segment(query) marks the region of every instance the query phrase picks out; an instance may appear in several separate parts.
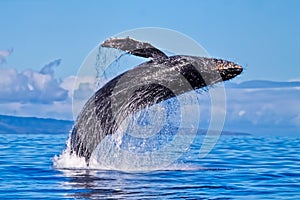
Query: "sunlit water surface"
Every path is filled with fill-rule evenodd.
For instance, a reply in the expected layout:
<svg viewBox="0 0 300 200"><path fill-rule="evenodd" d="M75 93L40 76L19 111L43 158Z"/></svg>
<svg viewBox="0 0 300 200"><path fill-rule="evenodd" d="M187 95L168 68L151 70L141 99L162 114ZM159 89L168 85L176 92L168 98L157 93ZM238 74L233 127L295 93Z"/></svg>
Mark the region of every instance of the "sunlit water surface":
<svg viewBox="0 0 300 200"><path fill-rule="evenodd" d="M0 134L0 199L126 199L255 199L300 199L300 138L278 137L236 136L222 136L210 154L204 158L199 158L200 141L202 136L198 135L189 152L184 155L178 162L167 168L156 171L133 173L109 170L59 169L53 167L53 157L60 154L65 147L65 142L68 136L67 134L12 134Z"/></svg>

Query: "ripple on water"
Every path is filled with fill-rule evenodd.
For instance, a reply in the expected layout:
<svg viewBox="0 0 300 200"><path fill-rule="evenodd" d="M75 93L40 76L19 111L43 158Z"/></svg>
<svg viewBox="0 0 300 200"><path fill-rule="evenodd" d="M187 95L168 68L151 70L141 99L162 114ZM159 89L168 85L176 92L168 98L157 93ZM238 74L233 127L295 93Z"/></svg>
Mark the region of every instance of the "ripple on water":
<svg viewBox="0 0 300 200"><path fill-rule="evenodd" d="M175 199L181 198L194 199L204 198L211 199L300 199L300 173L299 160L300 138L255 138L251 136L222 136L212 152L205 158L199 159L199 144L195 143L190 149L178 162L168 169L149 172L130 173L126 172L106 170L73 169L57 169L53 167L52 158L60 153L64 148L67 135L57 134L41 134L37 135L29 134L25 135L1 134L0 139L0 199L9 199L72 199L76 198L81 199Z"/></svg>

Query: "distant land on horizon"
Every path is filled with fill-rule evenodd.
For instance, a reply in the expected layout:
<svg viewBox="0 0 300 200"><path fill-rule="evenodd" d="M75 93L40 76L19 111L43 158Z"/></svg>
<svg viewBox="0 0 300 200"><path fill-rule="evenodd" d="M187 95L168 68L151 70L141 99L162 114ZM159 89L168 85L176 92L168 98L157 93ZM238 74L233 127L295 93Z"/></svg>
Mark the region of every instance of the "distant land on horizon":
<svg viewBox="0 0 300 200"><path fill-rule="evenodd" d="M73 126L74 122L69 120L62 120L47 118L27 117L0 115L0 134L39 134L56 133L58 134L69 133ZM223 136L224 135L252 135L249 133L238 132L230 131L222 131ZM206 134L206 130L200 128L199 133L200 134Z"/></svg>
<svg viewBox="0 0 300 200"><path fill-rule="evenodd" d="M72 128L74 122L73 121L65 120L61 120L48 118L26 117L0 115L0 133L13 134L17 133L18 134L28 134L49 133L69 133Z"/></svg>

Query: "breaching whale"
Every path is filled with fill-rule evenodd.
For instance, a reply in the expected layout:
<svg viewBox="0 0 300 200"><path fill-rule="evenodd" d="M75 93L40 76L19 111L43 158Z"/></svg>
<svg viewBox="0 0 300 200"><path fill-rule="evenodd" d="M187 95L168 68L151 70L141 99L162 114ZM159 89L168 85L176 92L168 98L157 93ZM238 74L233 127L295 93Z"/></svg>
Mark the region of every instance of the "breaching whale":
<svg viewBox="0 0 300 200"><path fill-rule="evenodd" d="M77 118L71 134L71 153L84 158L89 163L91 155L94 150L104 137L110 134L114 134L127 116L150 106L184 93L193 90L205 87L213 84L231 79L240 74L244 70L241 66L232 62L220 59L182 55L168 56L164 53L147 42L141 42L128 37L126 38L112 38L105 41L101 44L102 47L119 49L136 56L138 56L151 59L115 77L92 95L85 105Z"/></svg>

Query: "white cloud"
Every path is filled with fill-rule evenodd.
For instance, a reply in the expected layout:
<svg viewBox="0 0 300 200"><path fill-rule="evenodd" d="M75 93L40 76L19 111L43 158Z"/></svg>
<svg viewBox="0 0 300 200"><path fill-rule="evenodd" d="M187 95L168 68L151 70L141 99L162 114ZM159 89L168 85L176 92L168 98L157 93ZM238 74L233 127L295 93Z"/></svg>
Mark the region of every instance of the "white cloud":
<svg viewBox="0 0 300 200"><path fill-rule="evenodd" d="M61 80L55 78L55 72L54 67L59 66L62 60L58 59L53 61L52 61L42 67L40 71L29 69L19 72L13 68L0 67L0 114L25 116L50 117L64 119L73 119L73 108L74 110L74 116L76 116L80 111L84 104L95 91L96 76L81 76L79 77L71 75ZM2 51L3 56L7 55Z"/></svg>
<svg viewBox="0 0 300 200"><path fill-rule="evenodd" d="M54 77L54 68L60 64L61 60L57 59L47 64L39 71L29 69L19 72L13 68L0 67L0 106L1 114L11 115L28 116L61 118L62 119L72 119L72 109L70 96L68 96L69 90L62 86L62 82Z"/></svg>
<svg viewBox="0 0 300 200"><path fill-rule="evenodd" d="M232 125L248 124L248 125L269 127L270 130L280 126L281 127L287 126L294 127L300 127L299 119L300 107L299 108L300 98L300 91L295 87L286 87L281 89L263 88L255 90L251 90L243 88L227 88L226 92L227 94L227 122Z"/></svg>
<svg viewBox="0 0 300 200"><path fill-rule="evenodd" d="M4 63L6 62L6 58L12 54L13 50L14 49L9 49L11 50L0 50L0 66Z"/></svg>
<svg viewBox="0 0 300 200"><path fill-rule="evenodd" d="M238 112L238 115L242 117L244 114L245 116L246 111L244 110L242 110Z"/></svg>
<svg viewBox="0 0 300 200"><path fill-rule="evenodd" d="M39 103L50 104L56 101L66 101L68 91L64 89L60 86L60 80L55 79L54 75L53 68L59 64L58 59L44 66L40 72L29 69L19 72L16 69L0 67L0 103L16 102L27 103Z"/></svg>
<svg viewBox="0 0 300 200"><path fill-rule="evenodd" d="M40 74L48 74L52 76L53 78L54 74L54 70L53 67L58 66L60 65L61 61L61 59L57 59L47 64L40 70Z"/></svg>
<svg viewBox="0 0 300 200"><path fill-rule="evenodd" d="M96 77L88 76L77 77L77 76L72 75L70 76L69 76L64 79L63 80L60 85L61 87L62 88L68 91L68 95L71 99L73 96L74 92L78 92L78 90L81 90L83 84L84 85L88 86L88 88L93 91L91 92L92 94L95 89L95 87Z"/></svg>
<svg viewBox="0 0 300 200"><path fill-rule="evenodd" d="M71 103L67 101L63 102L55 102L52 104L29 103L11 102L13 103L4 103L0 104L0 108L1 112L0 114L7 115L26 116L30 117L32 116L36 117L61 119L72 120L73 118Z"/></svg>

